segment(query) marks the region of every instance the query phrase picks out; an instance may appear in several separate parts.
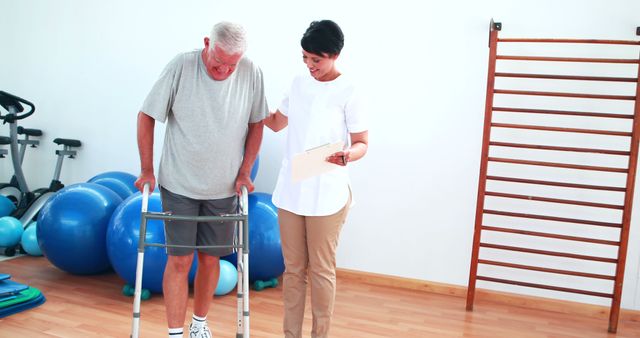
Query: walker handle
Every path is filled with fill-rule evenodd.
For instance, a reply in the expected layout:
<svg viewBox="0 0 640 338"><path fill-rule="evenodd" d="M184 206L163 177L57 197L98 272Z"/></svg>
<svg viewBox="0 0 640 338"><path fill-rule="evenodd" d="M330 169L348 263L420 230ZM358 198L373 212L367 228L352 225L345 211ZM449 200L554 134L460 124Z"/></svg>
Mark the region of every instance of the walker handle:
<svg viewBox="0 0 640 338"><path fill-rule="evenodd" d="M141 212L143 213L147 212L148 207L149 193L150 187L150 183L146 182L143 186L142 199L142 207Z"/></svg>
<svg viewBox="0 0 640 338"><path fill-rule="evenodd" d="M248 191L247 187L243 185L241 188L240 205L240 209L242 214L247 216L249 212L248 207L249 207L248 200Z"/></svg>

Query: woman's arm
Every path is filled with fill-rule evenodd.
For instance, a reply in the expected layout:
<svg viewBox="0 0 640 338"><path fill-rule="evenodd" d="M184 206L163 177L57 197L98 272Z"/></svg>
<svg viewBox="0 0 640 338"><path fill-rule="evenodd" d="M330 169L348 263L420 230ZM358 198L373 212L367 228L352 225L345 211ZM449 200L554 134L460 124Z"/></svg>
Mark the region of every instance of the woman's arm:
<svg viewBox="0 0 640 338"><path fill-rule="evenodd" d="M273 113L270 113L268 117L264 119L264 121L265 125L273 131L277 132L288 126L288 120L287 116L283 115L279 110L275 110L277 111Z"/></svg>

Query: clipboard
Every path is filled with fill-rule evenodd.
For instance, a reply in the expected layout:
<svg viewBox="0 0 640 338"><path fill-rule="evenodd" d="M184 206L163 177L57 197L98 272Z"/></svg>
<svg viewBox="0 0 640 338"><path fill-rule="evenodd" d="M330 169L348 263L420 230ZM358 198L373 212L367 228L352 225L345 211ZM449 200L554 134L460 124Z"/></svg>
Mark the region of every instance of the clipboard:
<svg viewBox="0 0 640 338"><path fill-rule="evenodd" d="M302 180L322 174L338 168L340 166L326 161L326 158L331 155L344 149L344 141L338 141L338 142L322 145L294 155L292 159L292 178L293 182L298 182Z"/></svg>

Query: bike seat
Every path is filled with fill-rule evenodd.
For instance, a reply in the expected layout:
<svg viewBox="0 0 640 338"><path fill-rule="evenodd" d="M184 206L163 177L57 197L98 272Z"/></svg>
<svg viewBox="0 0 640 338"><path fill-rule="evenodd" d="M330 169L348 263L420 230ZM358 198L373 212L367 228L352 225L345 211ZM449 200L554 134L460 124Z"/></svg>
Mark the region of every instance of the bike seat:
<svg viewBox="0 0 640 338"><path fill-rule="evenodd" d="M18 126L17 131L17 133L21 135L36 136L42 136L42 130L38 129L34 129L24 128L20 126Z"/></svg>
<svg viewBox="0 0 640 338"><path fill-rule="evenodd" d="M70 139L57 138L53 140L53 142L59 145L65 145L71 147L79 147L81 146L81 142L80 140Z"/></svg>

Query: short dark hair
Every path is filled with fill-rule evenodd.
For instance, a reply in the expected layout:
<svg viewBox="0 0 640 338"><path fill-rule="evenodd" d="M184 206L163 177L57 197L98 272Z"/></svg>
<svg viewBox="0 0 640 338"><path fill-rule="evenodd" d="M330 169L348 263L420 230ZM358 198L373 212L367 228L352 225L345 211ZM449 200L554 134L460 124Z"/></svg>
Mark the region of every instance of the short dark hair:
<svg viewBox="0 0 640 338"><path fill-rule="evenodd" d="M301 40L301 47L307 52L322 56L322 55L326 54L329 56L339 55L344 45L344 36L339 26L334 22L330 20L322 20L320 21L313 21L305 32Z"/></svg>

